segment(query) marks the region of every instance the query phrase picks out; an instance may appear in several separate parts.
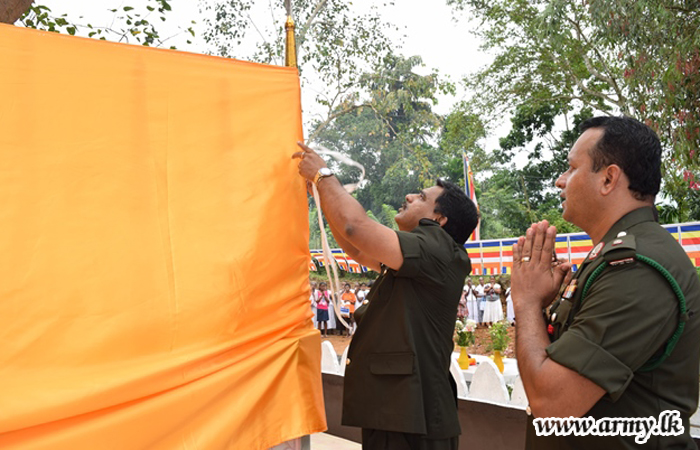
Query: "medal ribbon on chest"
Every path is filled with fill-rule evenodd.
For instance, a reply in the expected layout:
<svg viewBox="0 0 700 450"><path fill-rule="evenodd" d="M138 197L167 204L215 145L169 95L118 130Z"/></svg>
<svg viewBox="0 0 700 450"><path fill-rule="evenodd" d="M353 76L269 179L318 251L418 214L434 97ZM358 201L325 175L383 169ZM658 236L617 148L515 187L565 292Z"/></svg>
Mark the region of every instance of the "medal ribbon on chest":
<svg viewBox="0 0 700 450"><path fill-rule="evenodd" d="M573 296L577 288L577 284L578 278L574 278L569 284L566 288L562 296L563 300L564 299L570 300Z"/></svg>

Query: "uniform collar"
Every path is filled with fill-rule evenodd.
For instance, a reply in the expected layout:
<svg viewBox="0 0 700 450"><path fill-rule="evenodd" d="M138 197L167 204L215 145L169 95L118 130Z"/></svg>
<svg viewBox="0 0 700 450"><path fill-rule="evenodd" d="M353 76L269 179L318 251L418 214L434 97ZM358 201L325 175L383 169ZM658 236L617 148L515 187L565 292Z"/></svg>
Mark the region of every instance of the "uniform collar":
<svg viewBox="0 0 700 450"><path fill-rule="evenodd" d="M419 220L419 225L426 226L439 226L441 225L437 222L431 219L425 218L423 218Z"/></svg>
<svg viewBox="0 0 700 450"><path fill-rule="evenodd" d="M605 235L601 242L606 243L615 238L619 232L624 231L635 225L645 222L656 222L653 207L642 207L628 213L615 223Z"/></svg>
<svg viewBox="0 0 700 450"><path fill-rule="evenodd" d="M591 250L582 263L582 265L594 260L600 256L605 245L612 240L616 238L621 231L625 231L631 227L640 223L654 221L656 221L653 208L651 207L642 207L628 213L616 222L608 231L600 242Z"/></svg>

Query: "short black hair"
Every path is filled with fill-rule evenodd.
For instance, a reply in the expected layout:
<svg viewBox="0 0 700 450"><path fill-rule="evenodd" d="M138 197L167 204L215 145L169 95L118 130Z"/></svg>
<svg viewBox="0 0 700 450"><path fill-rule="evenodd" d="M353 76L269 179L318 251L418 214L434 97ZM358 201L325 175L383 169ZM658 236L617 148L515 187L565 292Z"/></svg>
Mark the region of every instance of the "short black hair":
<svg viewBox="0 0 700 450"><path fill-rule="evenodd" d="M459 244L463 245L472 233L476 227L479 219L479 214L473 201L467 197L465 192L458 186L450 182L438 178L436 185L444 189L436 199L434 212L440 214L448 219L443 229Z"/></svg>
<svg viewBox="0 0 700 450"><path fill-rule="evenodd" d="M636 200L653 200L654 196L659 192L661 180L661 146L658 136L650 127L635 119L623 116L617 117L602 116L592 118L585 121L579 127L582 133L591 128L603 128L603 134L589 154L592 160L592 170L596 172L612 164L618 165L629 179L629 188Z"/></svg>

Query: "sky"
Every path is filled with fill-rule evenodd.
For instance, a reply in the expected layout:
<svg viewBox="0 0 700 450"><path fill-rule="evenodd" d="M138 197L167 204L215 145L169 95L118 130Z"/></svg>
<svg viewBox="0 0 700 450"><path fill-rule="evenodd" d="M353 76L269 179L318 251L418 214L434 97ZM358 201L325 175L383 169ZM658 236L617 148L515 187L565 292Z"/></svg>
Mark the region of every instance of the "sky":
<svg viewBox="0 0 700 450"><path fill-rule="evenodd" d="M406 56L420 55L427 69L436 69L456 83L465 75L469 74L488 64L493 59L479 49L480 42L469 32L473 27L464 17L466 13L460 13L458 22L454 20L451 8L447 6L444 0L430 0L430 7L426 7L427 2L423 0L397 0L395 4L381 9L383 15L399 27L403 27L402 31L405 35L401 51ZM456 98L442 97L436 111L442 114L448 113L453 103L462 99L465 94L461 88ZM360 0L364 4L377 3L370 0Z"/></svg>

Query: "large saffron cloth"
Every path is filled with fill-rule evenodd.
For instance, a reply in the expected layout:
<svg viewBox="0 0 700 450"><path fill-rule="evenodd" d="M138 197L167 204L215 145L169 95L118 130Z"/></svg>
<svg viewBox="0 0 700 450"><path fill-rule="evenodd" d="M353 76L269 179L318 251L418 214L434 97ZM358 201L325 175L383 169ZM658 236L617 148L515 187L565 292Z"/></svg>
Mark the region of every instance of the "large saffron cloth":
<svg viewBox="0 0 700 450"><path fill-rule="evenodd" d="M261 449L326 428L321 385L319 333L312 328L308 286L308 215L304 183L290 157L302 135L299 82L297 70L172 51L97 41L2 25L0 29L0 362L0 449Z"/></svg>

